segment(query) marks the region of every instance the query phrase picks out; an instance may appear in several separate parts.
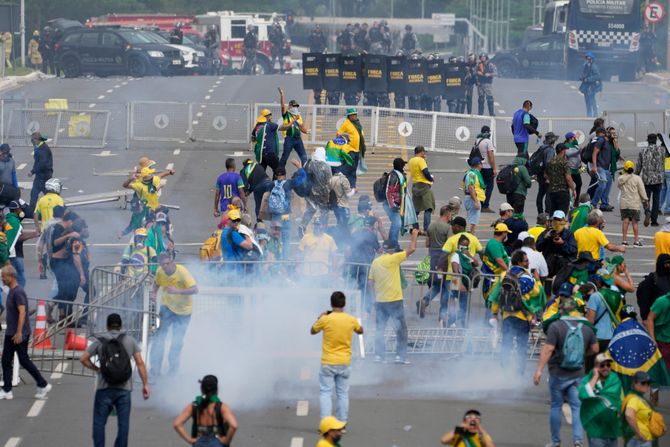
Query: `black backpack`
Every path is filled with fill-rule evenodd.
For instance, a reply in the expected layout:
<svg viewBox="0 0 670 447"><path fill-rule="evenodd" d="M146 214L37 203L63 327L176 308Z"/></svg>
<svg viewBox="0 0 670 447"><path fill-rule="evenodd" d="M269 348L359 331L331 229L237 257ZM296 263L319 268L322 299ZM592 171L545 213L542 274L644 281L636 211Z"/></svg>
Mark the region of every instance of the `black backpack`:
<svg viewBox="0 0 670 447"><path fill-rule="evenodd" d="M479 148L479 145L483 139L479 139L475 141L475 143L471 149L468 159L467 158L468 165L471 165L471 160L476 157L480 159L481 160L483 160L483 157Z"/></svg>
<svg viewBox="0 0 670 447"><path fill-rule="evenodd" d="M545 168L545 153L546 149L552 147L547 145L543 145L535 151L531 156L528 165L528 169L531 176L539 176L543 175Z"/></svg>
<svg viewBox="0 0 670 447"><path fill-rule="evenodd" d="M519 183L516 173L514 171L516 167L515 165L506 165L501 169L496 178L496 182L498 189L501 194L509 194L513 193L516 189Z"/></svg>
<svg viewBox="0 0 670 447"><path fill-rule="evenodd" d="M581 149L580 154L581 161L584 163L591 163L592 161L593 152L595 145L597 141L597 138L593 138L584 148Z"/></svg>
<svg viewBox="0 0 670 447"><path fill-rule="evenodd" d="M121 334L117 337L109 339L100 337L101 349L99 351L100 373L107 384L112 385L122 385L131 379L132 375L132 368L130 358L122 342L126 334Z"/></svg>
<svg viewBox="0 0 670 447"><path fill-rule="evenodd" d="M382 202L386 201L386 190L389 178L389 173L384 172L381 177L376 180L373 185L373 193L375 198L377 202Z"/></svg>
<svg viewBox="0 0 670 447"><path fill-rule="evenodd" d="M215 402L215 414L216 418L218 435L221 436L226 436L229 428L229 424L223 420L223 415L222 417L221 412L222 402ZM198 437L198 406L194 401L192 407L192 415L191 413L192 421L191 436L194 438Z"/></svg>
<svg viewBox="0 0 670 447"><path fill-rule="evenodd" d="M499 297L499 305L503 312L516 312L525 310L525 306L523 305L522 296L519 283L519 278L510 272L507 272L501 282Z"/></svg>

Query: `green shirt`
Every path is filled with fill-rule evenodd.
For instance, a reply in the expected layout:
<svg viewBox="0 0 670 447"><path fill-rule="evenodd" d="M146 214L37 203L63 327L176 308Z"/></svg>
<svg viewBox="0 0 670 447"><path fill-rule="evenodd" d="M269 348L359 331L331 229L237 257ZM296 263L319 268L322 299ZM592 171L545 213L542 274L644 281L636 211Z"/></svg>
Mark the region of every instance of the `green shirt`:
<svg viewBox="0 0 670 447"><path fill-rule="evenodd" d="M588 214L592 208L590 204L585 205L581 205L574 209L570 213L570 229L573 233L577 230L586 226L587 218Z"/></svg>
<svg viewBox="0 0 670 447"><path fill-rule="evenodd" d="M656 317L654 321L654 331L656 340L665 343L670 343L670 297L668 294L658 298L652 305L650 310L654 313Z"/></svg>
<svg viewBox="0 0 670 447"><path fill-rule="evenodd" d="M528 188L532 187L532 180L529 174L528 170L526 166L526 161L525 157L516 157L513 161L513 165L518 166L515 170L515 174L518 178L518 184L513 193L526 196Z"/></svg>
<svg viewBox="0 0 670 447"><path fill-rule="evenodd" d="M502 258L505 264L509 264L509 257L502 242L501 242L494 238L491 238L487 243L486 248L485 246L484 260L487 264L492 269L494 273L498 273L501 269L496 261L497 258Z"/></svg>

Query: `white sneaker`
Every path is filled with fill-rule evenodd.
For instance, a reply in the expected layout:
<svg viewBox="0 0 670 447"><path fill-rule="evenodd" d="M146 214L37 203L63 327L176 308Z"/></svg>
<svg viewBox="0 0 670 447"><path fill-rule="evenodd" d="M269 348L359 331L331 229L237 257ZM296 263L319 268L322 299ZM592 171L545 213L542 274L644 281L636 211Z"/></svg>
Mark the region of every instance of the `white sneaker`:
<svg viewBox="0 0 670 447"><path fill-rule="evenodd" d="M37 392L34 397L37 399L43 400L47 398L47 396L48 392L52 389L52 385L51 384L47 384L44 388L37 387Z"/></svg>
<svg viewBox="0 0 670 447"><path fill-rule="evenodd" d="M563 403L562 408L561 406L562 413L567 423L567 424L572 425L572 412L571 408L568 403Z"/></svg>
<svg viewBox="0 0 670 447"><path fill-rule="evenodd" d="M13 395L12 391L6 392L2 389L0 389L0 400L11 400L13 399Z"/></svg>

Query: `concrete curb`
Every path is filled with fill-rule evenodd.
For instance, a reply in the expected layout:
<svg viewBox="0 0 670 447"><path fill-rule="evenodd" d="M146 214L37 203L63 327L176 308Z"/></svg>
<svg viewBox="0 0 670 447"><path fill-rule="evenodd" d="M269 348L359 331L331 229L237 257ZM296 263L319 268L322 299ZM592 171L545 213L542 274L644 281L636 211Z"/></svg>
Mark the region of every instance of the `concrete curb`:
<svg viewBox="0 0 670 447"><path fill-rule="evenodd" d="M668 76L665 76L659 73L645 73L642 79L646 84L651 85L657 86L666 90L670 90L670 73L666 72L661 72L666 74Z"/></svg>
<svg viewBox="0 0 670 447"><path fill-rule="evenodd" d="M34 72L24 76L7 76L4 80L0 80L0 93L13 89L22 85L37 81L46 78L46 75L40 72Z"/></svg>

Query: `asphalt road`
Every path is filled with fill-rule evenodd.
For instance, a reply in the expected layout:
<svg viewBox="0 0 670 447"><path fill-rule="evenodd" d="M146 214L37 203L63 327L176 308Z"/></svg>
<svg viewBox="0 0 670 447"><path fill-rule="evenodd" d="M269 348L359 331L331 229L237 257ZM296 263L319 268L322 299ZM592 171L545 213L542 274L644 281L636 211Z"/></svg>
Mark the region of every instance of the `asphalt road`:
<svg viewBox="0 0 670 447"><path fill-rule="evenodd" d="M359 362L353 370L350 427L344 445L392 447L437 445L440 435L459 421L463 412L473 406L484 412L484 423L499 446L539 446L548 441L548 412L546 387L533 388L528 377L521 380L505 377L493 361L478 360L473 364L414 356L412 365L400 367ZM64 180L65 197L118 190L126 174L143 154L157 161L159 168L173 167L177 172L164 187L161 202L181 206L181 210L171 212L180 260L196 258L200 244L213 230L217 220L211 215L214 182L228 156L234 156L239 163L250 154L247 145L226 145L222 147L203 147L196 142L172 143L148 142L143 146L126 149L122 137L117 135L105 150L54 148L55 174ZM284 86L288 97L306 103L309 94L301 90L300 76L270 76L254 78L240 77L147 78L143 79L113 78L72 80L50 79L3 94L5 99L32 99L65 98L82 108L105 110L135 100L193 102L213 108L226 103L277 102L277 86ZM288 362L280 358L267 372L283 378L250 399L237 391L268 380L262 376L248 376L242 385L233 380L222 384L222 395L239 413L241 428L235 445L298 446L315 444L318 421L318 354ZM50 398L34 418L25 417L34 405L32 380L17 389L14 402L2 402L3 416L0 420L0 445L11 446L10 438L19 437L21 446L52 445L84 445L89 444L93 388L92 379L66 375L58 380ZM146 403L136 394L130 445L182 445L170 427L171 418L197 393L197 378L211 371L194 371L156 385L153 398ZM498 115L511 114L526 97L534 101L539 116L581 116L584 104L574 85L563 81L499 80L495 90ZM115 233L126 225L130 215L113 203L82 207L79 212L90 223L93 265L108 265L118 262L125 241L118 241ZM668 93L641 83L607 83L600 99L600 109L621 110L668 107ZM453 195L463 195L459 188L465 167L465 156L430 153L428 166L436 173L435 191L439 208ZM377 149L368 156L370 172L360 178L359 193L370 193L373 181L391 166L393 157L408 157L407 151L396 149ZM644 248L630 249L625 257L633 272L641 275L653 269L652 228L642 228ZM26 247L29 296L46 296L50 282L38 280L31 244ZM27 174L33 161L30 150L18 147L14 150L20 182L30 182ZM620 243L619 213L607 213L607 232L613 242ZM485 215L478 235L488 240L494 215ZM535 186L529 195L527 220L533 224ZM638 151L633 144L624 148L624 156L634 158ZM417 263L426 253L422 247L410 260ZM231 333L231 341L243 347L246 341ZM504 199L495 192L492 205L498 206ZM261 332L281 336L281 330L269 328ZM208 356L226 356L214 346ZM225 364L222 376L239 367ZM207 364L207 360L195 360L191 365ZM666 392L661 401L670 401ZM618 192L610 194L614 203ZM501 164L510 159L501 156ZM666 403L661 409L668 414Z"/></svg>

